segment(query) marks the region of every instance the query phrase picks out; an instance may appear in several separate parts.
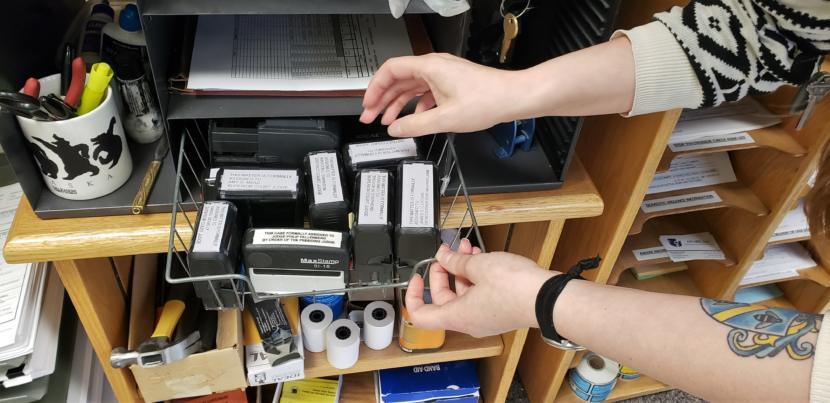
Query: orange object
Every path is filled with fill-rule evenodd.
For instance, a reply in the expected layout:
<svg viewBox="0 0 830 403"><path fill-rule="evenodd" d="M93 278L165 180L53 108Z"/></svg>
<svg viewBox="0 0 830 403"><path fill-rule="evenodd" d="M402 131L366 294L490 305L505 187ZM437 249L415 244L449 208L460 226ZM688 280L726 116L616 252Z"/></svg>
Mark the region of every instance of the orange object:
<svg viewBox="0 0 830 403"><path fill-rule="evenodd" d="M404 303L405 290L402 290L399 296L399 310L401 319L398 339L400 348L404 351L412 353L437 351L442 347L445 341L446 334L446 330L431 330L419 328L415 326L410 322L409 315Z"/></svg>

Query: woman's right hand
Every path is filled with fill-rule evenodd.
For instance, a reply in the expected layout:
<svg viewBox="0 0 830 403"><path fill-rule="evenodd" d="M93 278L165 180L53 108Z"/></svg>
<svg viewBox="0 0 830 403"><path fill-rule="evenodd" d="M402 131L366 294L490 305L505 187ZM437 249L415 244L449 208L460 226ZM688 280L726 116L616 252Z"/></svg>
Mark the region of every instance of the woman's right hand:
<svg viewBox="0 0 830 403"><path fill-rule="evenodd" d="M514 120L520 112L517 104L523 100L520 94L514 94L520 87L516 81L517 72L502 70L483 66L449 54L428 54L421 56L409 56L390 59L383 64L374 75L365 93L360 121L367 124L373 122L382 113L381 124L389 125L388 134L397 137L411 137L444 132L463 133L487 129L498 123ZM402 110L415 97L420 97L414 114L398 118Z"/></svg>

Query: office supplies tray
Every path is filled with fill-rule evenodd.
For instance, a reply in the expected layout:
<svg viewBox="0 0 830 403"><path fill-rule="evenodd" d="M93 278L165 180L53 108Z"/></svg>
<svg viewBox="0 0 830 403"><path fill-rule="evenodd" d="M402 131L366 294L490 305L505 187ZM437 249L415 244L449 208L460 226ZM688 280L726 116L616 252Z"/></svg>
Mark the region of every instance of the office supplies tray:
<svg viewBox="0 0 830 403"><path fill-rule="evenodd" d="M187 257L191 248L190 238L196 231L196 216L193 211L200 212L204 203L201 177L201 173L212 168L207 153L207 145L199 125L195 122L191 125L184 125L172 150L176 158L176 178L173 195L174 204L171 219L165 274L166 281L170 283L206 283L214 296L216 304L205 303L207 309L243 309L248 296L254 301L287 297L306 296L407 287L410 278L394 278L388 283L373 282L367 283L349 281L344 289L310 289L299 292L275 294L257 291L242 266L237 273L205 276L192 276ZM426 139L427 150L425 158L435 163L441 200L438 226L441 231L451 229L452 240L448 242L453 248L464 238L476 237L481 251L485 250L464 178L457 157L454 134L442 134ZM415 265L411 272L426 276L433 259L425 259ZM220 298L219 282L227 285L221 291L227 293L229 283L234 296L230 305L227 298ZM457 223L449 229L448 222Z"/></svg>

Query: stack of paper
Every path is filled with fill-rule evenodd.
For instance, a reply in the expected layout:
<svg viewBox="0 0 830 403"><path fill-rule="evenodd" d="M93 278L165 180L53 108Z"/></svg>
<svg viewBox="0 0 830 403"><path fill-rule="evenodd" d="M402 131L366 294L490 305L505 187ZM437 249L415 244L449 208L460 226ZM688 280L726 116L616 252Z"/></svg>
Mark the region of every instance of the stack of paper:
<svg viewBox="0 0 830 403"><path fill-rule="evenodd" d="M48 264L8 264L0 255L0 382L7 388L30 382L34 379L50 374L54 371L64 292L62 284L54 271L47 271ZM0 188L0 244L4 244L22 193L18 183Z"/></svg>
<svg viewBox="0 0 830 403"><path fill-rule="evenodd" d="M668 171L655 174L646 194L653 194L694 188L732 182L737 180L727 151L708 154L676 157L672 162Z"/></svg>
<svg viewBox="0 0 830 403"><path fill-rule="evenodd" d="M783 241L805 237L810 235L810 231L808 221L805 213L803 201L800 201L797 207L787 213L769 240L769 242L774 242Z"/></svg>
<svg viewBox="0 0 830 403"><path fill-rule="evenodd" d="M800 243L793 243L789 244L777 245L767 247L764 253L764 257L754 263L739 284L746 285L767 282L796 277L799 270L815 267L817 264L812 258L809 252Z"/></svg>
<svg viewBox="0 0 830 403"><path fill-rule="evenodd" d="M683 262L693 260L724 260L726 257L712 234L707 232L702 233L679 235L661 235L659 238L661 244L672 262Z"/></svg>
<svg viewBox="0 0 830 403"><path fill-rule="evenodd" d="M684 110L675 128L669 141L669 148L675 152L681 152L728 146L732 145L751 144L756 141L746 132L770 126L780 123L780 119L772 114L751 97L735 103L725 104L717 107L695 110Z"/></svg>

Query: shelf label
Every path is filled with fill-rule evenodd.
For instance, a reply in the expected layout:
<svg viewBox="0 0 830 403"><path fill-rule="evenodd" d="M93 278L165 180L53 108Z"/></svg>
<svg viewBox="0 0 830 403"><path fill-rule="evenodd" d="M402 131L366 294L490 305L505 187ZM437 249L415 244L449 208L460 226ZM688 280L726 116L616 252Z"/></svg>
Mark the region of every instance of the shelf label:
<svg viewBox="0 0 830 403"><path fill-rule="evenodd" d="M725 260L725 255L717 243L713 235L707 232L683 235L663 235L659 237L660 242L666 250L669 258L674 262L683 262L691 260Z"/></svg>
<svg viewBox="0 0 830 403"><path fill-rule="evenodd" d="M661 246L657 247L638 249L632 250L632 252L637 261L644 261L660 259L669 257L665 248Z"/></svg>
<svg viewBox="0 0 830 403"><path fill-rule="evenodd" d="M336 154L332 152L330 153L323 153L313 154L309 156L309 160L315 204L319 204L344 201L339 168Z"/></svg>
<svg viewBox="0 0 830 403"><path fill-rule="evenodd" d="M669 148L674 152L681 152L706 149L722 147L735 145L752 144L756 141L746 132L732 134L712 136L705 136L696 138L689 140L673 142L669 143Z"/></svg>
<svg viewBox="0 0 830 403"><path fill-rule="evenodd" d="M732 182L737 181L729 156L727 152L718 152L716 153L676 157L672 162L668 171L655 174L646 194L653 194Z"/></svg>
<svg viewBox="0 0 830 403"><path fill-rule="evenodd" d="M662 211L718 203L723 201L719 196L716 191L708 191L706 192L701 192L642 201L641 210L645 213L650 213Z"/></svg>
<svg viewBox="0 0 830 403"><path fill-rule="evenodd" d="M360 174L360 186L359 215L357 219L358 224L381 225L386 225L388 222L388 201L389 173L378 171L362 171Z"/></svg>
<svg viewBox="0 0 830 403"><path fill-rule="evenodd" d="M773 242L789 240L804 237L810 236L809 224L804 209L804 202L800 201L797 207L787 213L769 240L769 242Z"/></svg>
<svg viewBox="0 0 830 403"><path fill-rule="evenodd" d="M228 211L228 203L219 203L209 202L203 204L202 210L200 215L196 238L193 245L192 252L220 252L221 245Z"/></svg>

